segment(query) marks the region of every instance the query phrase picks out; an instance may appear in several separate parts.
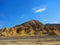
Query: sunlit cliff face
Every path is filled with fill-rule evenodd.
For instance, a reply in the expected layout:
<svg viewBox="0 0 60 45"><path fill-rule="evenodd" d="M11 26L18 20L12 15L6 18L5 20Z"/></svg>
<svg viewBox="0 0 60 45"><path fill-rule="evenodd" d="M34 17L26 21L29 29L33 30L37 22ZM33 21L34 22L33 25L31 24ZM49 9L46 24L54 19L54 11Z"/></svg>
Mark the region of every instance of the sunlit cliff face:
<svg viewBox="0 0 60 45"><path fill-rule="evenodd" d="M51 24L47 24L45 25L40 22L37 20L33 20L26 22L20 25L17 25L12 28L6 28L0 31L0 36L9 36L7 37L16 36L49 36L53 35L60 36L60 32L59 29L60 29L56 23L56 25L52 25L51 27ZM55 29L55 27L56 27L56 28Z"/></svg>

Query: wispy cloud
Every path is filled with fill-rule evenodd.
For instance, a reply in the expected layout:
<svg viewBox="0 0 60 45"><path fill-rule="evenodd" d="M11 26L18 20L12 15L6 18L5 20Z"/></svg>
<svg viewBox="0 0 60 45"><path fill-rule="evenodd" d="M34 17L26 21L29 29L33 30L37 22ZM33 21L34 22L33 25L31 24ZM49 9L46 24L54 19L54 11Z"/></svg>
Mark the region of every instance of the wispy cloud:
<svg viewBox="0 0 60 45"><path fill-rule="evenodd" d="M0 29L2 29L2 25L0 25Z"/></svg>
<svg viewBox="0 0 60 45"><path fill-rule="evenodd" d="M22 18L20 19L24 18L24 14L23 14L18 18Z"/></svg>
<svg viewBox="0 0 60 45"><path fill-rule="evenodd" d="M35 13L44 12L46 9L46 7L42 7L44 8L33 8L33 9Z"/></svg>
<svg viewBox="0 0 60 45"><path fill-rule="evenodd" d="M42 21L46 21L48 20L44 20Z"/></svg>
<svg viewBox="0 0 60 45"><path fill-rule="evenodd" d="M56 24L60 23L60 21L55 21L51 23L56 23Z"/></svg>

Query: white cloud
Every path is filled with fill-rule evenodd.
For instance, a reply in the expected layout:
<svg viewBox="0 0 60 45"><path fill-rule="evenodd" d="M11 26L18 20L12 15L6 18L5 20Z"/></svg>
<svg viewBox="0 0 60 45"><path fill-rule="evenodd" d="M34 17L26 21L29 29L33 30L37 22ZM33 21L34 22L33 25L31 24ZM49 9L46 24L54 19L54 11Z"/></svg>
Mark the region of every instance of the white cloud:
<svg viewBox="0 0 60 45"><path fill-rule="evenodd" d="M34 8L32 9L36 12L34 13L44 12L46 9L46 7L42 7L44 8L37 8L39 9Z"/></svg>

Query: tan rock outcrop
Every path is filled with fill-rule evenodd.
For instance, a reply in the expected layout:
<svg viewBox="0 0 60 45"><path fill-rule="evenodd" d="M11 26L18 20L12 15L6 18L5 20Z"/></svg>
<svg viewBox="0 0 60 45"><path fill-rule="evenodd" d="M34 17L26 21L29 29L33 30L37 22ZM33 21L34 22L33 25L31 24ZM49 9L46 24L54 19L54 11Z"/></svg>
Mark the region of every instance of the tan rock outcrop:
<svg viewBox="0 0 60 45"><path fill-rule="evenodd" d="M53 26L49 25L45 25L40 22L37 20L33 20L29 21L20 25L17 25L12 28L6 28L2 30L4 31L1 31L0 36L6 36L10 37L19 36L49 36L53 35L60 36L60 27L59 27L55 25L56 26L51 25Z"/></svg>

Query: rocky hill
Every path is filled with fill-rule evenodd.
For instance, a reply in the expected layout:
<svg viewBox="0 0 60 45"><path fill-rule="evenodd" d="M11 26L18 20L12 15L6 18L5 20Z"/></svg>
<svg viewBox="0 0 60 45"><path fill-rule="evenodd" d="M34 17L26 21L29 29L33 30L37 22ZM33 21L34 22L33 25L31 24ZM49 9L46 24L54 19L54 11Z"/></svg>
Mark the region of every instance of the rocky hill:
<svg viewBox="0 0 60 45"><path fill-rule="evenodd" d="M59 36L60 36L60 24L46 24L46 25L50 30L54 31L55 34Z"/></svg>
<svg viewBox="0 0 60 45"><path fill-rule="evenodd" d="M59 25L55 24L57 25L53 24L54 25L50 24L47 24L45 25L40 22L37 20L32 20L27 22L26 22L20 25L17 25L11 28L5 28L1 31L0 32L0 36L9 36L7 37L16 36L49 36L53 35L60 36L60 25L58 24Z"/></svg>

